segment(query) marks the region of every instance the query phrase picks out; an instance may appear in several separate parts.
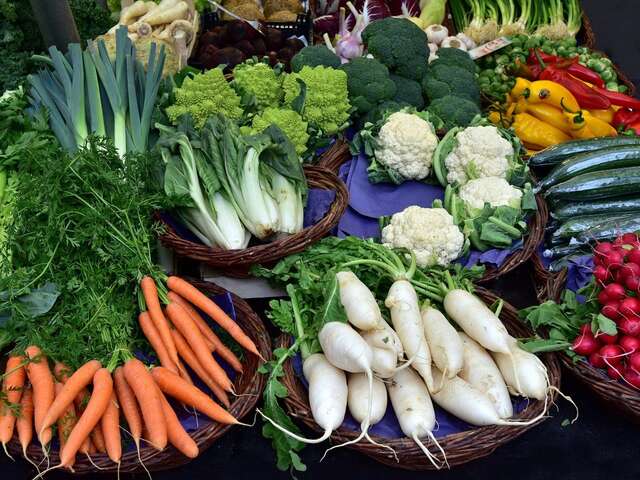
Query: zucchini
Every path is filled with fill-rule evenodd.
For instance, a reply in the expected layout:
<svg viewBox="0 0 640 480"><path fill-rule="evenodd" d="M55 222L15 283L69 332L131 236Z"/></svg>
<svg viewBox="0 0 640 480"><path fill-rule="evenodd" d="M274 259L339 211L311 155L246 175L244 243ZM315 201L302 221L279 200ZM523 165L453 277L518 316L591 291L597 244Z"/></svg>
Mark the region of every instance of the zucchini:
<svg viewBox="0 0 640 480"><path fill-rule="evenodd" d="M637 217L637 213L630 213L618 215L609 214L600 214L583 216L574 218L565 222L552 234L551 241L553 245L568 241L569 239L611 223L620 223L630 218Z"/></svg>
<svg viewBox="0 0 640 480"><path fill-rule="evenodd" d="M640 192L640 167L629 167L586 173L575 177L550 187L544 194L551 202L566 201L578 201L604 199L627 196Z"/></svg>
<svg viewBox="0 0 640 480"><path fill-rule="evenodd" d="M591 139L569 141L545 149L531 157L528 162L531 167L536 167L553 166L568 158L578 154L606 148L630 145L640 146L640 137L616 136L618 137L602 137Z"/></svg>
<svg viewBox="0 0 640 480"><path fill-rule="evenodd" d="M558 207L551 213L552 217L561 221L570 219L577 216L600 214L608 212L612 214L616 214L624 212L635 211L640 211L640 197L629 197L625 198L615 199L610 200L589 202L589 201L564 204Z"/></svg>
<svg viewBox="0 0 640 480"><path fill-rule="evenodd" d="M539 183L538 188L544 190L558 183L562 182L578 175L595 171L599 171L617 168L640 166L640 145L630 145L621 147L613 147L584 153L570 157L559 164Z"/></svg>

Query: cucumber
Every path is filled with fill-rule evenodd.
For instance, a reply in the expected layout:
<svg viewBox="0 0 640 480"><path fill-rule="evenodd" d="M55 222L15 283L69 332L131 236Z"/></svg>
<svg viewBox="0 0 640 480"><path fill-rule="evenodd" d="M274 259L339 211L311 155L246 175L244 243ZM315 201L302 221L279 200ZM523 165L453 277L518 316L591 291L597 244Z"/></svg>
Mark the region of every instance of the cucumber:
<svg viewBox="0 0 640 480"><path fill-rule="evenodd" d="M628 197L626 198L615 199L602 201L567 203L558 207L551 213L552 217L561 221L570 219L577 216L607 213L616 214L624 212L635 211L640 211L640 197Z"/></svg>
<svg viewBox="0 0 640 480"><path fill-rule="evenodd" d="M632 212L620 215L604 214L590 215L574 218L563 223L552 235L551 240L552 244L556 245L560 243L565 242L572 238L601 227L610 223L619 223L638 216L636 212Z"/></svg>
<svg viewBox="0 0 640 480"><path fill-rule="evenodd" d="M640 217L633 215L626 220L618 221L619 222L612 221L601 225L588 232L583 233L577 237L577 242L580 244L585 244L605 240L615 239L621 234L640 231Z"/></svg>
<svg viewBox="0 0 640 480"><path fill-rule="evenodd" d="M617 137L602 137L591 139L569 141L545 149L531 157L528 162L531 167L536 167L553 166L568 158L578 154L606 148L630 145L640 146L640 137L635 137L619 136Z"/></svg>
<svg viewBox="0 0 640 480"><path fill-rule="evenodd" d="M604 199L627 196L640 193L640 167L629 167L586 173L575 177L550 187L544 194L551 202L566 201L578 201Z"/></svg>
<svg viewBox="0 0 640 480"><path fill-rule="evenodd" d="M539 183L538 188L544 190L558 183L562 182L578 175L595 171L599 171L617 168L640 166L640 146L630 145L621 147L613 147L580 154L570 157L559 164Z"/></svg>

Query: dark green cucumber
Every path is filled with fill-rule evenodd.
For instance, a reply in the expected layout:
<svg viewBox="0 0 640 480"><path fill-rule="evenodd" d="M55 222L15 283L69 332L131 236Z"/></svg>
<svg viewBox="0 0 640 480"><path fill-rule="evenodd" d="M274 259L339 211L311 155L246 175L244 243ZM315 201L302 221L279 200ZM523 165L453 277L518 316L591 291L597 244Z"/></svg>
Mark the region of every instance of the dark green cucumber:
<svg viewBox="0 0 640 480"><path fill-rule="evenodd" d="M529 159L528 164L532 167L542 167L555 165L572 156L583 153L606 148L630 145L635 145L640 146L640 137L635 137L619 136L617 137L603 137L591 139L569 141L548 148L536 154Z"/></svg>
<svg viewBox="0 0 640 480"><path fill-rule="evenodd" d="M615 222L613 221L599 226L588 232L585 232L577 237L577 242L585 244L605 240L609 240L617 238L621 234L640 231L640 217L636 216L632 216L626 220Z"/></svg>
<svg viewBox="0 0 640 480"><path fill-rule="evenodd" d="M640 211L640 197L632 197L600 201L590 201L562 204L552 211L552 217L561 221L570 219L579 216L608 213L615 215L619 213L634 211Z"/></svg>
<svg viewBox="0 0 640 480"><path fill-rule="evenodd" d="M574 218L565 222L552 234L551 241L553 245L568 241L571 238L576 237L592 230L597 229L612 223L620 223L631 218L637 217L636 213L630 213L615 215L609 214L604 214L590 215Z"/></svg>
<svg viewBox="0 0 640 480"><path fill-rule="evenodd" d="M630 145L621 147L613 147L580 154L570 157L559 164L539 183L538 188L543 191L554 185L579 175L586 173L617 168L640 166L640 145Z"/></svg>
<svg viewBox="0 0 640 480"><path fill-rule="evenodd" d="M628 167L582 174L551 187L544 194L551 202L566 201L579 201L605 199L628 196L640 192L640 167Z"/></svg>

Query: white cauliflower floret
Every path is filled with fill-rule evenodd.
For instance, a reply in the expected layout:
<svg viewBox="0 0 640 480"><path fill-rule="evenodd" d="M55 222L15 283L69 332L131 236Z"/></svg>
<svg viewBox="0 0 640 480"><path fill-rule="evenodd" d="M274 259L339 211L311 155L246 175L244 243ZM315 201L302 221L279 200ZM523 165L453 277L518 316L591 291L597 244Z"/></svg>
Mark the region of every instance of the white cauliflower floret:
<svg viewBox="0 0 640 480"><path fill-rule="evenodd" d="M397 172L406 179L421 180L429 175L433 157L438 141L432 125L428 122L416 115L403 112L396 112L389 116L386 122L379 131L375 153L376 160Z"/></svg>
<svg viewBox="0 0 640 480"><path fill-rule="evenodd" d="M382 241L385 246L393 248L405 248L414 252L418 266L427 267L435 265L446 266L459 257L462 252L465 241L464 235L453 222L453 218L444 208L425 208L417 206L410 206L403 211L393 215L390 224L382 229Z"/></svg>
<svg viewBox="0 0 640 480"><path fill-rule="evenodd" d="M471 178L494 177L506 178L509 168L509 157L515 153L512 143L501 136L495 126L474 126L466 129L457 134L456 139L457 144L445 160L445 165L448 172L447 181L451 184L456 183L463 185Z"/></svg>
<svg viewBox="0 0 640 480"><path fill-rule="evenodd" d="M504 178L492 177L486 177L469 181L459 189L459 197L469 206L476 209L483 209L485 203L489 203L492 207L505 206L509 206L520 209L521 201L523 194L521 190L509 184Z"/></svg>

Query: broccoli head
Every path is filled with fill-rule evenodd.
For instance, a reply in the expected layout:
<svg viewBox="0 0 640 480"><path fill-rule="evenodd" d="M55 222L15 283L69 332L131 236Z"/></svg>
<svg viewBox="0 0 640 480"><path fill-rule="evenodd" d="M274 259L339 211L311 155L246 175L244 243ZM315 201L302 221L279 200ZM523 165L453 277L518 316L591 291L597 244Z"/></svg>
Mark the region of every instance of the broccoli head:
<svg viewBox="0 0 640 480"><path fill-rule="evenodd" d="M475 75L460 67L451 66L434 61L429 67L426 75L422 82L422 88L425 95L430 101L449 95L462 97L479 104L480 100L480 94L478 84L476 80Z"/></svg>
<svg viewBox="0 0 640 480"><path fill-rule="evenodd" d="M349 95L350 102L357 110L358 114L366 114L382 102L391 99L396 93L396 84L390 79L388 68L377 60L371 58L362 57L354 59L340 67L347 75Z"/></svg>
<svg viewBox="0 0 640 480"><path fill-rule="evenodd" d="M456 48L440 48L437 52L437 59L431 64L436 64L440 63L465 69L470 73L475 74L476 72L476 65L467 52Z"/></svg>
<svg viewBox="0 0 640 480"><path fill-rule="evenodd" d="M371 23L363 30L362 39L370 54L387 66L392 73L412 80L419 81L423 78L427 69L429 52L427 45L428 41L426 34L419 27L409 20L400 18L389 17Z"/></svg>
<svg viewBox="0 0 640 480"><path fill-rule="evenodd" d="M341 65L341 59L324 45L314 45L302 48L291 60L291 67L293 72L298 72L305 66L315 67L318 66L323 66L337 68Z"/></svg>
<svg viewBox="0 0 640 480"><path fill-rule="evenodd" d="M396 84L396 93L393 99L395 101L408 104L416 108L416 110L422 110L425 105L421 85L416 81L408 79L395 75L391 75L391 80Z"/></svg>
<svg viewBox="0 0 640 480"><path fill-rule="evenodd" d="M449 95L433 100L427 110L430 114L439 118L444 124L446 130L456 127L467 127L477 115L482 114L477 104L465 98Z"/></svg>
<svg viewBox="0 0 640 480"><path fill-rule="evenodd" d="M281 85L281 79L271 67L264 63L257 63L249 61L236 66L233 72L234 78L233 84L240 94L246 93L254 97L256 106L260 109L279 105L283 97L283 93Z"/></svg>

